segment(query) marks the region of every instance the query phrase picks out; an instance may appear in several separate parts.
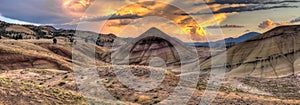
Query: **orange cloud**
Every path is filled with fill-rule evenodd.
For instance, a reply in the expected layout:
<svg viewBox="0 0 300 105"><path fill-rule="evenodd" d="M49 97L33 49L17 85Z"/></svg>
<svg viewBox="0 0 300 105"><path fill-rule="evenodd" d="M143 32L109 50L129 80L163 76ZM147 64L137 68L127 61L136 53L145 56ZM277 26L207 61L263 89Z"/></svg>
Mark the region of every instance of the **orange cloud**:
<svg viewBox="0 0 300 105"><path fill-rule="evenodd" d="M91 4L94 0L63 0L62 3L62 7L66 13L67 13L72 16L76 17L80 17L83 16L84 12Z"/></svg>
<svg viewBox="0 0 300 105"><path fill-rule="evenodd" d="M86 14L87 20L85 21L91 22L89 19L96 20L92 22L100 21L104 21L97 19L97 17L108 17L108 15L111 15L120 17L128 15L136 15L137 18L130 18L132 19L126 18L126 22L121 20L125 20L125 18L121 18L108 20L102 23L105 26L98 32L107 33L113 33L119 35L120 31L124 30L129 24L132 25L131 22L140 18L144 18L150 16L155 16L165 18L173 22L181 28L181 30L174 30L169 26L164 26L171 28L167 30L171 30L176 34L188 35L191 38L196 41L205 41L206 35L211 34L201 27L204 27L213 25L217 25L224 21L229 16L236 13L228 13L210 14L206 14L202 15L192 14L193 19L189 13L204 13L198 11L208 11L211 9L214 11L224 8L229 7L235 7L244 5L246 4L223 4L195 6L193 1L191 4L192 6L184 8L188 13L176 7L168 4L171 0L165 0L168 2L160 2L140 0L124 0L127 2L118 2L113 0L111 1L103 2L99 3L95 2L96 6L101 9L96 9ZM106 7L102 7L101 5L106 5ZM188 15L179 15L185 13ZM145 1L143 2L135 2L137 1ZM117 9L121 7L124 8ZM127 5L124 7L122 6ZM85 20L84 18L81 19Z"/></svg>
<svg viewBox="0 0 300 105"><path fill-rule="evenodd" d="M263 23L260 23L258 27L261 28L265 29L266 28L272 28L276 26L273 22L273 21L270 20L270 19L266 19L268 20L261 22Z"/></svg>
<svg viewBox="0 0 300 105"><path fill-rule="evenodd" d="M215 14L208 18L204 19L203 23L202 21L201 24L201 25L205 27L206 26L217 25L221 23L225 20L226 20L228 16L235 14L237 13L222 13L220 14Z"/></svg>
<svg viewBox="0 0 300 105"><path fill-rule="evenodd" d="M288 25L291 23L287 22L278 22L276 23L269 19L266 19L268 20L261 22L263 23L260 23L258 27L264 29L268 29L273 28L277 26Z"/></svg>
<svg viewBox="0 0 300 105"><path fill-rule="evenodd" d="M217 11L224 8L228 8L232 7L232 8L236 7L247 6L247 4L212 4L207 6L213 11Z"/></svg>
<svg viewBox="0 0 300 105"><path fill-rule="evenodd" d="M117 16L118 15L122 15L135 14L142 17L149 16L157 16L166 18L172 21L177 24L194 40L204 40L205 38L206 32L199 23L191 17L187 15L188 16L183 16L175 14L177 13L182 13L184 12L180 9L174 6L170 5L160 2L147 1L145 2L139 2L132 4L129 5L121 9L116 11ZM118 31L122 30L125 27L114 24L117 23L118 22L109 20L104 27L112 27L111 23L112 24L119 27L114 27L112 31L116 32L114 33L119 33ZM106 30L107 32L107 29L111 29L113 28L106 28Z"/></svg>

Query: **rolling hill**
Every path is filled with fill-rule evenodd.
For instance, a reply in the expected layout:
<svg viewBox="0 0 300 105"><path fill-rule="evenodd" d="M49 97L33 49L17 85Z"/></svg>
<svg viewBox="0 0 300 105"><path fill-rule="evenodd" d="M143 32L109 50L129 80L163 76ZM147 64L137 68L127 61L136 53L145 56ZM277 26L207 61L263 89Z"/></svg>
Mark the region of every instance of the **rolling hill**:
<svg viewBox="0 0 300 105"><path fill-rule="evenodd" d="M277 27L269 31L239 44L227 50L227 52L223 52L227 55L227 62L226 66L227 70L227 76L234 76L241 77L245 76L260 77L270 78L277 77L282 77L298 73L299 71L299 54L300 46L299 42L297 42L300 38L300 32L299 34L300 26L295 24L294 26L283 26ZM207 60L206 62L202 63L203 70L215 69L214 68L210 68L211 64L211 60ZM224 59L220 56L215 56L215 59ZM224 64L220 64L217 63L220 67L224 67Z"/></svg>
<svg viewBox="0 0 300 105"><path fill-rule="evenodd" d="M158 57L162 59L166 64L167 66L174 65L172 66L177 66L181 63L179 54L181 54L186 58L195 58L191 56L196 54L182 44L184 42L180 42L171 37L165 33L156 28L151 28L136 38L125 45L121 46L121 47L116 49L112 54L113 61L114 61L118 64L122 64L128 58L129 61L128 64L139 65L148 65L151 59L151 58Z"/></svg>

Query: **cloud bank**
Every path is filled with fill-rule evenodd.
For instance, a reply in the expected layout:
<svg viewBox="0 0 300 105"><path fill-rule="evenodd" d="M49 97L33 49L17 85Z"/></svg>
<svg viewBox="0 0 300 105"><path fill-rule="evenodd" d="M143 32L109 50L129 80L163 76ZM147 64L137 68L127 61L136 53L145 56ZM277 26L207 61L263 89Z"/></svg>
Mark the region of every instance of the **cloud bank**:
<svg viewBox="0 0 300 105"><path fill-rule="evenodd" d="M223 28L242 28L246 26L238 25L231 25L228 24L219 26L217 25L205 27L208 28L214 29Z"/></svg>
<svg viewBox="0 0 300 105"><path fill-rule="evenodd" d="M88 8L91 3L94 0L25 0L27 1L21 0L1 0L0 3L0 13L5 17L22 21L31 22L29 23L46 24L61 24L70 22L74 20L75 19L79 19L83 14L86 8Z"/></svg>
<svg viewBox="0 0 300 105"><path fill-rule="evenodd" d="M299 0L204 0L207 2L205 3L209 5L214 4L274 4L289 3L293 3L300 2ZM194 5L203 5L203 3L197 3Z"/></svg>

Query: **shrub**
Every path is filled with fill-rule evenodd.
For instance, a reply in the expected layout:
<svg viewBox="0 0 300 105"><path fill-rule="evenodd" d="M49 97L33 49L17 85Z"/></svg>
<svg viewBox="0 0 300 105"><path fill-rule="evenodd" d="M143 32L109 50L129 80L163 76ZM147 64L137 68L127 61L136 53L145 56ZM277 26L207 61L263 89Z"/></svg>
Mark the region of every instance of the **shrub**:
<svg viewBox="0 0 300 105"><path fill-rule="evenodd" d="M155 104L159 103L161 101L159 100L155 100L154 103Z"/></svg>
<svg viewBox="0 0 300 105"><path fill-rule="evenodd" d="M139 100L140 99L136 98L135 97L134 102L138 102Z"/></svg>
<svg viewBox="0 0 300 105"><path fill-rule="evenodd" d="M57 85L60 86L62 86L66 84L65 82L61 82Z"/></svg>
<svg viewBox="0 0 300 105"><path fill-rule="evenodd" d="M119 100L121 99L120 96L115 96L116 99Z"/></svg>
<svg viewBox="0 0 300 105"><path fill-rule="evenodd" d="M55 38L53 38L53 44L56 44L57 43L57 39Z"/></svg>

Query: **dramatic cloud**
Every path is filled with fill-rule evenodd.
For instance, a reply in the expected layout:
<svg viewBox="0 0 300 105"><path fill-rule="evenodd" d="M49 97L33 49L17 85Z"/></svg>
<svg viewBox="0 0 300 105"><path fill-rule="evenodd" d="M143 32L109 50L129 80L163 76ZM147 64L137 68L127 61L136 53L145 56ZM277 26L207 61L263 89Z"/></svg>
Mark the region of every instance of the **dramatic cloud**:
<svg viewBox="0 0 300 105"><path fill-rule="evenodd" d="M276 26L273 22L273 20L272 22L269 18L268 20L264 21L261 23L260 23L258 27L263 29L268 28L272 28Z"/></svg>
<svg viewBox="0 0 300 105"><path fill-rule="evenodd" d="M258 5L260 6L256 5L250 5L248 6L234 7L224 8L217 11L214 11L214 13L226 13L239 12L254 11L261 10L265 10L279 8L295 8L299 6L288 6L284 5L276 6L270 6Z"/></svg>
<svg viewBox="0 0 300 105"><path fill-rule="evenodd" d="M300 22L300 17L299 17L295 19L289 22L294 23Z"/></svg>
<svg viewBox="0 0 300 105"><path fill-rule="evenodd" d="M97 21L112 20L127 19L135 19L142 18L142 16L139 16L135 14L129 14L123 15L119 15L113 14L115 15L108 16L104 16L90 17L82 18L81 21Z"/></svg>
<svg viewBox="0 0 300 105"><path fill-rule="evenodd" d="M108 23L107 26L114 27L119 27L127 25L132 23L134 21L131 19L123 19L119 20L115 20Z"/></svg>
<svg viewBox="0 0 300 105"><path fill-rule="evenodd" d="M288 25L291 23L287 22L278 22L276 23L269 19L266 19L268 20L261 22L263 23L260 23L258 27L264 29L268 29L283 25Z"/></svg>
<svg viewBox="0 0 300 105"><path fill-rule="evenodd" d="M5 17L22 21L24 21L32 23L43 24L62 24L73 21L75 19L79 19L83 14L86 8L91 4L92 0L25 0L27 1L21 0L1 0L0 3L0 13Z"/></svg>
<svg viewBox="0 0 300 105"><path fill-rule="evenodd" d="M216 10L216 8L211 9L214 10L216 11L211 11L215 14L226 13L231 13L242 12L251 11L266 10L278 8L296 8L299 6L293 6L283 5L273 6L257 5L249 5L245 6L236 6L238 7L233 6L226 8L222 7L224 8L221 7ZM179 14L182 15L200 15L211 14L210 12L206 13L208 12L204 13L206 12L202 13L204 12L197 12L195 13L189 13Z"/></svg>
<svg viewBox="0 0 300 105"><path fill-rule="evenodd" d="M244 24L251 25L251 27L257 27L258 19L251 21L253 23L235 23L231 21L237 18L253 18L255 17L246 17L232 16L240 12L251 11L266 10L278 8L293 8L298 7L300 0L204 0L209 3L205 4L202 0L159 0L165 3L153 2L142 2L146 0L26 0L26 2L23 0L0 0L0 13L3 17L8 18L14 21L21 21L31 23L41 24L42 25L47 24L62 28L75 28L77 24L85 24L87 25L81 26L83 30L86 30L98 32L102 32L99 27L106 27L105 33L106 32L117 34L129 25L136 25L131 23L133 22L147 17L161 17L169 20L181 28L175 31L173 27L168 26L168 24L163 25L165 30L173 31L177 33L186 35L187 34L197 40L199 40L209 34L209 29L205 30L201 27L216 28L218 24L225 22L230 25L221 26L221 28L239 28L243 29L242 26L234 25L229 24ZM268 27L275 26L283 23L273 23L269 24L264 23L260 27ZM278 9L278 13L290 16L295 14L288 12L284 13L282 9ZM267 18L274 18L273 14L266 14L271 11L261 11L265 13ZM155 26L161 24L154 24L155 20L150 23L142 24L145 26L151 25ZM300 19L296 19L290 22L292 23L296 22ZM168 3L177 4L179 5L167 5ZM227 17L233 18L226 21ZM298 10L296 9L286 9L289 10Z"/></svg>
<svg viewBox="0 0 300 105"><path fill-rule="evenodd" d="M35 24L33 25L38 25L40 24L36 24L23 21L17 20L12 19L4 17L0 14L0 21L3 21L16 24L21 24L30 25Z"/></svg>
<svg viewBox="0 0 300 105"><path fill-rule="evenodd" d="M299 0L205 0L207 5L216 4L276 4L287 3L291 3L300 2ZM194 5L202 5L205 3L197 3Z"/></svg>
<svg viewBox="0 0 300 105"><path fill-rule="evenodd" d="M206 35L206 32L198 22L190 16L185 16L175 15L178 13L185 13L181 9L172 5L169 5L164 3L149 1L145 1L147 2L140 2L128 5L116 11L113 16L109 18L105 16L105 17L92 18L88 19L84 19L84 20L91 21L100 21L104 19L109 19L106 22L104 27L111 30L114 30L114 33L119 33L118 30L120 30L124 29L126 25L130 23L130 21L120 21L120 19L135 19L144 17L148 17L155 16L165 18L175 23L179 26L191 36L194 40L203 40L205 35Z"/></svg>
<svg viewBox="0 0 300 105"><path fill-rule="evenodd" d="M220 26L217 25L205 27L208 28L214 29L223 28L243 28L245 26L237 25L231 25L228 24Z"/></svg>
<svg viewBox="0 0 300 105"><path fill-rule="evenodd" d="M266 10L278 8L296 8L299 6L291 4L294 3L300 3L300 0L204 0L207 2L205 3L196 3L193 5L198 6L203 6L208 5L212 11L212 12L216 14L223 13L227 13L242 12L251 11ZM209 12L192 12L194 13L184 14L181 15L199 15L212 14Z"/></svg>
<svg viewBox="0 0 300 105"><path fill-rule="evenodd" d="M86 9L91 5L94 0L62 0L62 7L65 12L73 16L80 17L81 17Z"/></svg>

